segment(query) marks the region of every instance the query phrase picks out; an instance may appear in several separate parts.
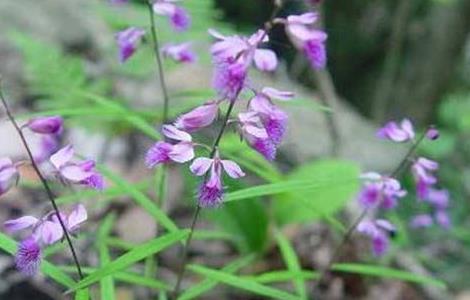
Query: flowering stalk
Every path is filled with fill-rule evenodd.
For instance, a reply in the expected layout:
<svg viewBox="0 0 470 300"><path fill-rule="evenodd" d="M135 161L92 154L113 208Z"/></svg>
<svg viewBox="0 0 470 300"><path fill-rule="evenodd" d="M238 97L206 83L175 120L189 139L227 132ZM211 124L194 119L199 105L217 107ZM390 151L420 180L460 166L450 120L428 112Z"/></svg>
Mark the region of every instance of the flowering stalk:
<svg viewBox="0 0 470 300"><path fill-rule="evenodd" d="M0 82L0 98L6 114L8 118L14 127L21 140L31 162L32 166L39 178L44 188L58 220L70 250L79 275L80 279L84 278L78 258L74 247L68 231L69 230L66 225L56 203L54 195L47 181L41 172L34 158L30 147L21 129L13 115L10 110L6 100L4 96L2 87Z"/></svg>
<svg viewBox="0 0 470 300"><path fill-rule="evenodd" d="M326 277L331 271L332 266L338 258L341 250L346 243L348 243L353 233L361 222L365 219L371 207L365 206L363 210L359 216L348 229L344 235L339 245L338 245L333 253L332 257L325 268L323 270L320 275L316 285L315 285L314 289L323 283ZM428 131L425 131L413 144L409 149L405 156L400 163L391 174L390 178L396 177L406 167L409 162L410 158L414 155L418 147L425 138Z"/></svg>
<svg viewBox="0 0 470 300"><path fill-rule="evenodd" d="M156 31L155 19L153 7L151 0L146 0L148 8L150 25L151 27L152 45L155 55L159 78L163 96L164 102L162 123L166 123L168 118L169 108L169 98L163 67L162 59L161 59L159 42Z"/></svg>
<svg viewBox="0 0 470 300"><path fill-rule="evenodd" d="M177 278L177 280L173 293L174 300L177 298L180 290L182 279L183 279L187 263L188 251L193 235L200 213L202 207L198 204L195 211L191 224L190 228L190 232L184 246L183 251L182 261L179 272ZM232 100L229 105L221 128L217 136L211 149L210 156L213 159L218 149L219 144L229 122L229 119L234 107L236 101Z"/></svg>

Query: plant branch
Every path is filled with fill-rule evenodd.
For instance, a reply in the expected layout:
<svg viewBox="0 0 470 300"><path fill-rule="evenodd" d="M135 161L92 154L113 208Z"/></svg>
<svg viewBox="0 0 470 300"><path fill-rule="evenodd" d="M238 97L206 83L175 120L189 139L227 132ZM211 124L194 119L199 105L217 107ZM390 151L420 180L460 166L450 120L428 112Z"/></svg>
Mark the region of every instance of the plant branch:
<svg viewBox="0 0 470 300"><path fill-rule="evenodd" d="M71 252L73 259L77 269L80 279L84 278L78 258L70 236L68 232L62 217L55 200L55 197L47 181L41 172L38 166L34 160L33 154L25 137L21 129L13 115L10 110L6 100L3 94L2 86L0 81L0 95L1 101L8 118L14 127L21 140L31 162L32 167L38 176L45 190L51 204L59 221L61 227L64 233L66 240Z"/></svg>
<svg viewBox="0 0 470 300"><path fill-rule="evenodd" d="M314 290L323 283L326 278L329 274L333 265L339 257L341 250L345 244L347 244L359 223L368 215L369 208L364 208L360 215L353 223L348 229L344 235L340 243L335 249L331 258L327 265L320 274L319 278L317 282L314 286ZM426 131L424 131L422 135L415 141L399 164L394 170L389 177L394 177L398 176L401 171L406 167L410 159L415 153L418 147L424 139L426 135Z"/></svg>

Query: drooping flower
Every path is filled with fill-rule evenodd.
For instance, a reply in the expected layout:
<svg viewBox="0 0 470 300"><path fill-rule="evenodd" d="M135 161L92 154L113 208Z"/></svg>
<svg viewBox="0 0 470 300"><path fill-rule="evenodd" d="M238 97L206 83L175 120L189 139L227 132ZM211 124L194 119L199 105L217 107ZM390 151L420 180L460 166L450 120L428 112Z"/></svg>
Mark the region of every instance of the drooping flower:
<svg viewBox="0 0 470 300"><path fill-rule="evenodd" d="M19 243L17 251L15 255L15 264L17 269L22 273L27 276L32 276L36 274L41 264L42 253L41 249L39 245L35 239L30 237Z"/></svg>
<svg viewBox="0 0 470 300"><path fill-rule="evenodd" d="M189 28L191 21L190 17L186 10L179 6L174 3L179 0L156 0L153 5L153 9L156 14L161 15L168 17L170 23L175 30L179 31L183 31Z"/></svg>
<svg viewBox="0 0 470 300"><path fill-rule="evenodd" d="M378 130L377 137L384 139L388 139L397 142L405 142L413 140L415 136L413 125L409 119L403 119L399 126L395 121L388 122L385 126Z"/></svg>
<svg viewBox="0 0 470 300"><path fill-rule="evenodd" d="M208 126L213 123L217 116L218 112L218 107L219 103L216 101L210 101L178 117L174 124L178 129L184 130L190 132L198 130L204 127Z"/></svg>
<svg viewBox="0 0 470 300"><path fill-rule="evenodd" d="M184 163L193 159L195 155L194 152L194 147L191 135L183 131L172 125L164 125L161 130L165 136L170 139L179 142L175 144L161 141L154 144L148 151L145 159L147 167L152 168L160 164L167 163L173 161L179 163Z"/></svg>
<svg viewBox="0 0 470 300"><path fill-rule="evenodd" d="M434 208L439 209L446 209L449 205L449 194L448 190L443 189L439 190L431 188L427 191L426 201L433 205Z"/></svg>
<svg viewBox="0 0 470 300"><path fill-rule="evenodd" d="M41 245L51 245L61 240L64 236L64 232L57 216L55 212L49 212L45 217L38 219L32 216L24 216L17 219L9 220L4 223L4 226L8 232L13 233L30 228L32 228L32 233L24 240L19 244L15 258L16 265L17 269L26 275L33 276L37 271L41 262ZM77 205L69 215L61 213L61 218L68 233L72 234L76 233L82 223L87 220L87 213L84 205Z"/></svg>
<svg viewBox="0 0 470 300"><path fill-rule="evenodd" d="M240 126L241 135L253 149L265 157L269 161L273 161L275 158L277 150L274 142L270 139L267 131L263 126L260 118L257 112L251 111L240 113L239 112L238 119Z"/></svg>
<svg viewBox="0 0 470 300"><path fill-rule="evenodd" d="M371 246L373 253L377 256L381 256L386 253L389 247L389 237L395 235L396 231L395 226L388 221L383 219L378 219L376 220L364 220L359 223L357 227L357 231L367 236L371 239Z"/></svg>
<svg viewBox="0 0 470 300"><path fill-rule="evenodd" d="M32 131L36 133L43 134L58 134L62 131L63 121L62 117L58 116L49 116L51 117L46 117L36 118L29 120L25 126L29 128Z"/></svg>
<svg viewBox="0 0 470 300"><path fill-rule="evenodd" d="M315 13L311 12L300 15L292 15L287 17L285 26L287 34L296 48L304 53L311 65L315 69L320 69L325 67L327 59L325 43L327 39L327 34L323 31L309 27L316 22L319 16Z"/></svg>
<svg viewBox="0 0 470 300"><path fill-rule="evenodd" d="M136 51L139 44L145 34L145 30L135 27L130 27L126 29L117 33L116 35L116 39L119 49L119 60L122 64L129 59Z"/></svg>
<svg viewBox="0 0 470 300"><path fill-rule="evenodd" d="M162 48L162 52L165 57L168 57L179 63L191 63L195 61L196 59L196 54L192 51L190 43L183 43L179 44L172 44L166 45Z"/></svg>
<svg viewBox="0 0 470 300"><path fill-rule="evenodd" d="M209 172L210 172L201 185L200 185L198 193L198 205L202 207L216 207L222 203L224 195L224 190L222 180L222 169L232 178L239 178L245 176L245 174L235 162L228 160L221 160L217 152L214 158L199 157L194 160L190 167L191 172L198 176L202 176Z"/></svg>
<svg viewBox="0 0 470 300"><path fill-rule="evenodd" d="M267 87L250 100L250 109L257 112L268 134L268 135L275 145L279 145L283 138L287 127L288 115L283 111L273 104L273 99L281 100L285 101L290 99L295 95L290 92L276 90L276 89Z"/></svg>
<svg viewBox="0 0 470 300"><path fill-rule="evenodd" d="M18 180L19 176L18 170L17 169L10 158L6 157L2 158L0 158L0 195L2 195L8 191L13 185L15 185Z"/></svg>
<svg viewBox="0 0 470 300"><path fill-rule="evenodd" d="M406 195L406 191L402 189L399 181L390 177L380 175L380 174L371 172L361 176L365 181L358 197L359 203L365 208L370 208L379 206L385 209L391 209L396 207L398 200Z"/></svg>
<svg viewBox="0 0 470 300"><path fill-rule="evenodd" d="M439 164L436 162L426 158L420 157L413 164L411 168L416 184L416 190L418 198L423 200L427 197L430 187L436 183L438 179L431 173L435 171L439 168Z"/></svg>
<svg viewBox="0 0 470 300"><path fill-rule="evenodd" d="M50 157L50 161L56 170L61 179L74 184L82 185L99 190L104 189L104 181L102 175L95 170L95 163L93 160L77 161L73 161L74 153L73 145L68 145L58 151Z"/></svg>
<svg viewBox="0 0 470 300"><path fill-rule="evenodd" d="M274 52L268 49L258 49L261 44L268 41L269 37L264 30L259 30L250 37L230 36L227 37L214 30L210 30L209 33L218 40L212 45L211 50L215 67L214 69L213 84L214 88L218 91L219 95L234 101L245 85L249 67L254 62L255 67L263 71L274 71L278 63L277 58Z"/></svg>

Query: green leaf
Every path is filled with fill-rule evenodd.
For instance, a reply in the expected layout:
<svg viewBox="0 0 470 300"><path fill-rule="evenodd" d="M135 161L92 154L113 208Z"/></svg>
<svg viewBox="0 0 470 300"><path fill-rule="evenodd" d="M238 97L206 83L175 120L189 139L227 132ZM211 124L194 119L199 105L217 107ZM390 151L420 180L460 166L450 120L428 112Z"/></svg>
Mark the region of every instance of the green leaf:
<svg viewBox="0 0 470 300"><path fill-rule="evenodd" d="M274 216L279 224L283 225L291 223L308 222L321 218L325 218L335 213L345 206L345 204L355 196L359 188L359 177L360 171L358 165L352 162L337 160L323 160L304 165L289 175L287 183L294 181L303 180L305 185L303 188L299 187L292 188L282 195L278 195L273 203Z"/></svg>
<svg viewBox="0 0 470 300"><path fill-rule="evenodd" d="M90 299L89 289L81 289L77 291L75 296L75 300L86 300ZM101 298L104 299L108 299L108 298Z"/></svg>
<svg viewBox="0 0 470 300"><path fill-rule="evenodd" d="M171 232L176 232L179 230L175 223L150 199L142 192L137 188L119 176L115 174L103 166L101 165L96 166L104 176L113 182L119 187L126 191L130 195L134 201L144 209L151 215L166 229Z"/></svg>
<svg viewBox="0 0 470 300"><path fill-rule="evenodd" d="M311 280L316 279L320 276L318 273L310 271L293 272L287 271L272 271L253 276L249 276L247 277L260 283L265 283L284 282L294 280Z"/></svg>
<svg viewBox="0 0 470 300"><path fill-rule="evenodd" d="M107 216L98 231L98 235L97 244L99 255L100 260L100 264L102 267L110 263L111 261L109 250L105 242L110 234L116 216L112 214ZM101 299L112 300L116 300L115 293L115 287L114 278L111 276L105 276L100 281L100 285Z"/></svg>
<svg viewBox="0 0 470 300"><path fill-rule="evenodd" d="M384 278L388 278L411 282L424 285L431 285L436 286L443 289L446 289L446 284L438 279L428 277L408 272L390 268L379 266L362 264L346 263L340 264L333 264L332 270L340 272L352 273L364 275Z"/></svg>
<svg viewBox="0 0 470 300"><path fill-rule="evenodd" d="M184 239L188 236L189 232L188 230L183 230L165 235L138 246L135 248L102 267L95 272L89 275L72 287L71 291L86 287L96 282L109 275L112 275L151 255L153 255L170 246Z"/></svg>
<svg viewBox="0 0 470 300"><path fill-rule="evenodd" d="M197 284L192 286L182 293L178 298L178 300L187 300L194 299L211 290L220 282L218 280L210 279L206 279L201 282ZM253 255L248 255L250 256L243 257L232 262L223 268L221 271L232 274L253 261L254 257Z"/></svg>
<svg viewBox="0 0 470 300"><path fill-rule="evenodd" d="M300 263L296 253L292 246L290 242L280 231L276 231L275 236L276 240L281 252L283 259L286 264L289 271L293 273L300 273L301 269ZM298 294L301 299L307 299L307 292L305 287L305 283L302 279L294 279L294 285Z"/></svg>
<svg viewBox="0 0 470 300"><path fill-rule="evenodd" d="M202 266L194 265L189 265L188 269L194 272L213 280L216 280L227 285L240 289L245 290L258 295L269 298L284 300L298 300L297 297L284 291L266 286L256 282L248 278L243 278L221 271L210 269Z"/></svg>

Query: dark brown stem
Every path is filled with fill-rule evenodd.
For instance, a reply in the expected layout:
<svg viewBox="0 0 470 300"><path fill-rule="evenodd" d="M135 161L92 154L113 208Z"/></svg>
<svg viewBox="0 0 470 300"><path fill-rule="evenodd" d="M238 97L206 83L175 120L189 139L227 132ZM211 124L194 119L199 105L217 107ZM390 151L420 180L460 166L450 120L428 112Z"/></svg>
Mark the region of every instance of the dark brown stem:
<svg viewBox="0 0 470 300"><path fill-rule="evenodd" d="M353 223L348 229L344 235L340 243L336 248L330 260L327 265L320 274L319 278L317 282L314 286L314 290L323 283L326 278L330 273L333 265L339 257L341 250L349 241L356 228L359 224L367 215L369 208L364 208L360 215ZM413 144L408 151L405 156L400 163L394 170L389 177L394 177L398 176L401 171L406 167L411 158L415 153L418 147L424 139L426 135L426 130Z"/></svg>
<svg viewBox="0 0 470 300"><path fill-rule="evenodd" d="M35 161L31 150L27 141L21 129L13 115L10 110L6 100L3 94L1 83L0 84L0 97L4 108L8 118L14 127L21 140L23 145L26 150L32 166L39 178L45 190L51 204L59 221L61 227L64 233L66 240L71 252L73 259L77 269L80 279L84 278L78 258L73 244L59 210L55 200L55 197L50 187Z"/></svg>
<svg viewBox="0 0 470 300"><path fill-rule="evenodd" d="M163 123L167 122L169 115L169 96L166 83L163 65L160 52L159 41L157 36L156 29L155 17L153 9L153 5L151 1L147 0L147 3L149 15L149 20L151 28L152 43L152 47L154 51L160 84L164 100L163 113Z"/></svg>

